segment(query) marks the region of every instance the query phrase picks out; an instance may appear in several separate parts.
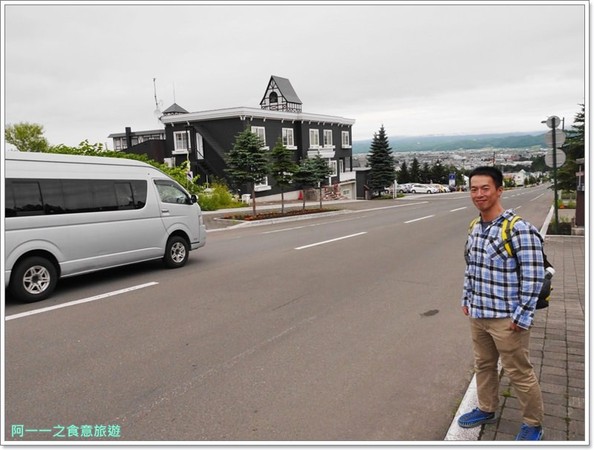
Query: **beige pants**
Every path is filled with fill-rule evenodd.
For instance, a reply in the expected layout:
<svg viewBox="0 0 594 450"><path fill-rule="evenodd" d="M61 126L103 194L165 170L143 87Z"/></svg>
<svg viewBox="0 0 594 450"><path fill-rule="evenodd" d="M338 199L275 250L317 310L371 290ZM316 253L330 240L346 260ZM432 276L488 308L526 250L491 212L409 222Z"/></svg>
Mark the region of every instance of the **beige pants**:
<svg viewBox="0 0 594 450"><path fill-rule="evenodd" d="M475 368L479 406L482 411L489 412L497 411L499 404L499 385L498 360L500 356L504 372L510 380L520 404L523 416L523 422L531 426L539 426L543 423L544 411L540 387L529 358L529 346L530 330L518 332L509 329L511 319L470 319L470 321L475 361Z"/></svg>

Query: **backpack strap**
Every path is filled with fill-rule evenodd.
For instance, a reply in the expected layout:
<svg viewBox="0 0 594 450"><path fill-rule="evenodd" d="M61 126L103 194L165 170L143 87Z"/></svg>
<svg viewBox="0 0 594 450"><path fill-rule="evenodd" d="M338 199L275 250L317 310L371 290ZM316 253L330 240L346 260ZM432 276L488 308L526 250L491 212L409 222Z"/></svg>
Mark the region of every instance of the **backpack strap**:
<svg viewBox="0 0 594 450"><path fill-rule="evenodd" d="M516 214L511 220L510 222L507 218L503 220L502 225L501 233L504 243L504 247L509 255L513 257L514 255L513 249L511 243L511 231L517 221L522 218Z"/></svg>
<svg viewBox="0 0 594 450"><path fill-rule="evenodd" d="M477 217L470 222L468 230L468 234L470 234L472 231L475 225L479 222L480 218L480 217L481 216Z"/></svg>

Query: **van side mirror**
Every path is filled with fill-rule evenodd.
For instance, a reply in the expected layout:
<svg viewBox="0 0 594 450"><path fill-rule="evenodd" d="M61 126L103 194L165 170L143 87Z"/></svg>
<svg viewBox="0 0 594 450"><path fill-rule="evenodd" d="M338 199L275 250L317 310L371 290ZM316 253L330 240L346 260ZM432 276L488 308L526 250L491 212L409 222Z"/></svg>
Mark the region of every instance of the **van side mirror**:
<svg viewBox="0 0 594 450"><path fill-rule="evenodd" d="M198 202L197 196L194 194L192 194L190 198L191 198L191 203L193 204Z"/></svg>

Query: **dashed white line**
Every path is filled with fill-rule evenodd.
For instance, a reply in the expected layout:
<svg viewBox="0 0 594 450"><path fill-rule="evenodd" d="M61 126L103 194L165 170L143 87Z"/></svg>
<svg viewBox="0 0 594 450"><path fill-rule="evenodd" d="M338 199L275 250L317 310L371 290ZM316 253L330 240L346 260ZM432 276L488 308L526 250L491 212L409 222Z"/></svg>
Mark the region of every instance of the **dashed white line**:
<svg viewBox="0 0 594 450"><path fill-rule="evenodd" d="M106 293L95 296L82 299L62 304L44 308L29 311L8 316L4 319L7 321L20 318L34 315L58 309L76 305L89 302L133 291L158 284L158 282L150 282L144 284Z"/></svg>
<svg viewBox="0 0 594 450"><path fill-rule="evenodd" d="M415 222L426 219L434 217L434 215L428 215L430 216L425 216L420 218L414 219L404 222L406 224Z"/></svg>
<svg viewBox="0 0 594 450"><path fill-rule="evenodd" d="M367 234L367 232L359 232L361 233L351 234L353 235L344 236L328 240L315 243L303 246L297 247L296 246L295 250L299 250L308 248L316 246L322 245L333 242L358 236L365 234Z"/></svg>
<svg viewBox="0 0 594 450"><path fill-rule="evenodd" d="M467 209L466 205L465 207L458 208L451 210L450 211L450 212L454 212L462 210Z"/></svg>

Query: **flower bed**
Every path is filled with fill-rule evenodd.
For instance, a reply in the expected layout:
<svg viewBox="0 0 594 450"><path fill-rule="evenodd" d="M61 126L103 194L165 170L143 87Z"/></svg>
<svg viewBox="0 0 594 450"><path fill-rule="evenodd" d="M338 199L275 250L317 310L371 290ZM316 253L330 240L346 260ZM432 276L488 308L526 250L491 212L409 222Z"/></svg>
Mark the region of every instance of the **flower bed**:
<svg viewBox="0 0 594 450"><path fill-rule="evenodd" d="M297 216L319 213L338 211L336 209L318 208L313 209L299 209L287 210L283 213L279 211L264 211L255 215L251 214L233 214L222 217L223 219L230 220L253 221L279 218Z"/></svg>

